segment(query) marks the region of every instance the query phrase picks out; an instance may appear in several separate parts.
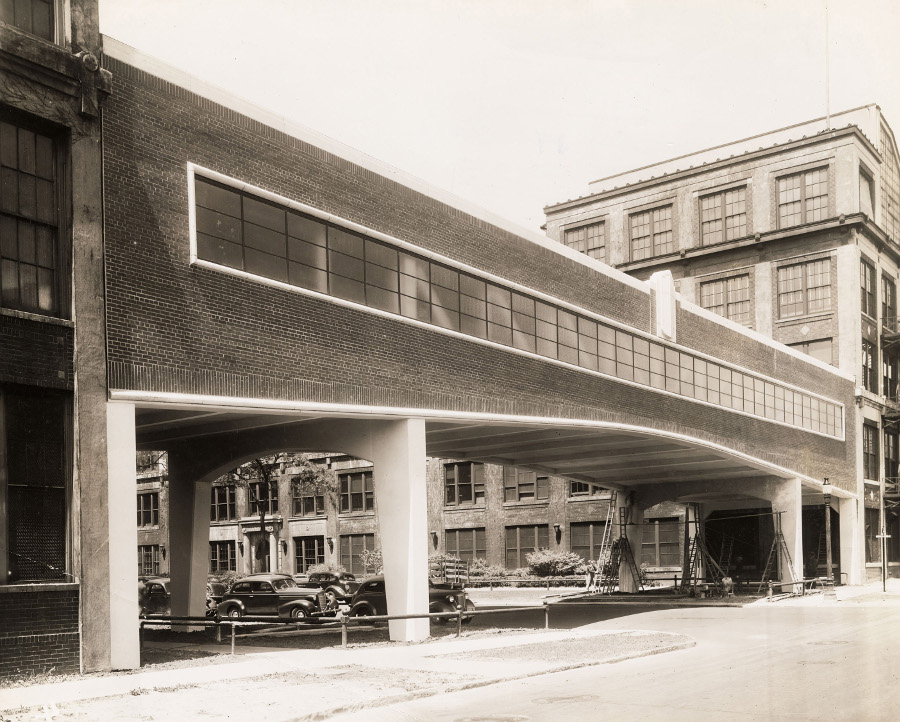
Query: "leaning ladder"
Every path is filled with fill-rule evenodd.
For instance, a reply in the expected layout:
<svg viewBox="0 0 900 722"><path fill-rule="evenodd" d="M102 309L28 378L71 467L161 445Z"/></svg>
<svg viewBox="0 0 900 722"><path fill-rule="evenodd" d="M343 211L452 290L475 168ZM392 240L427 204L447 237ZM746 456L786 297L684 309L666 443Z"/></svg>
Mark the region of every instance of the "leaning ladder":
<svg viewBox="0 0 900 722"><path fill-rule="evenodd" d="M761 593L766 587L771 578L771 575L780 568L786 569L791 582L797 581L794 571L789 549L781 529L780 513L775 516L776 524L775 535L757 593Z"/></svg>

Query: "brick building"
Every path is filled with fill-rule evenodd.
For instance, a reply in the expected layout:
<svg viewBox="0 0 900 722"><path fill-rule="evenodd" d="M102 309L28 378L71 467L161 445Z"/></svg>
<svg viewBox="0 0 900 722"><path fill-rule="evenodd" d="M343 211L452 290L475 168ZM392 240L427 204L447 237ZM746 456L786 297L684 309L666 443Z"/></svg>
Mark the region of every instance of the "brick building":
<svg viewBox="0 0 900 722"><path fill-rule="evenodd" d="M900 162L893 133L877 105L869 105L595 181L586 196L546 207L548 236L641 279L664 269L672 272L681 299L774 339L854 376L856 387L851 417L857 436L855 493L864 505L861 543L869 578L881 576L881 528L890 534L886 556L891 576L900 575L900 532L898 478L898 420L900 413L898 386L897 286L900 261ZM819 552L822 498L805 508L808 532L806 558Z"/></svg>

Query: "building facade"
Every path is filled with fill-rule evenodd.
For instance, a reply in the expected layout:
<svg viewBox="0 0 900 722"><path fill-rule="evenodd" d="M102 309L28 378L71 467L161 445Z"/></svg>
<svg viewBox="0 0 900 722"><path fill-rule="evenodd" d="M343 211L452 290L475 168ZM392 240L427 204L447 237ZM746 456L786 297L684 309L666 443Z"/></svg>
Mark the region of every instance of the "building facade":
<svg viewBox="0 0 900 722"><path fill-rule="evenodd" d="M877 105L870 105L592 182L587 196L546 207L546 233L552 238L641 279L661 270L672 271L681 300L763 334L855 376L857 401L851 415L857 438L855 492L860 505L862 544L869 578L882 574L882 529L888 532L887 561L891 576L900 573L900 521L898 517L898 400L897 288L900 259L900 167L894 135ZM804 513L810 524L803 559L819 555L823 499L807 499Z"/></svg>

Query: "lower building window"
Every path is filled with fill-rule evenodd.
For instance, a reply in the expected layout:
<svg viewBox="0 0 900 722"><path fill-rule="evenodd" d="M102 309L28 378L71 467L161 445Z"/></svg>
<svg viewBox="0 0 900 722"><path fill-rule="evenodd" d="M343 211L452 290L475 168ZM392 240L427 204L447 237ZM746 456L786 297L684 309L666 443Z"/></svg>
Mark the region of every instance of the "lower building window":
<svg viewBox="0 0 900 722"><path fill-rule="evenodd" d="M325 563L325 552L324 548L325 542L324 536L303 536L305 537L294 537L295 553L295 572L307 572L311 567Z"/></svg>
<svg viewBox="0 0 900 722"><path fill-rule="evenodd" d="M570 550L586 560L597 559L600 553L605 527L605 522L579 522L570 524Z"/></svg>
<svg viewBox="0 0 900 722"><path fill-rule="evenodd" d="M876 563L881 561L881 544L882 540L878 538L880 531L880 510L877 508L865 508L865 533L866 549L865 558L867 563Z"/></svg>
<svg viewBox="0 0 900 722"><path fill-rule="evenodd" d="M540 549L545 549L549 547L549 527L546 525L506 526L506 569L517 569L527 566L526 555Z"/></svg>
<svg viewBox="0 0 900 722"><path fill-rule="evenodd" d="M549 477L543 476L537 476L536 472L512 467L504 467L504 501L509 502L544 500L549 499Z"/></svg>
<svg viewBox="0 0 900 722"><path fill-rule="evenodd" d="M211 573L230 571L236 571L236 543L232 540L227 541L210 541L210 562L209 569Z"/></svg>
<svg viewBox="0 0 900 722"><path fill-rule="evenodd" d="M864 389L871 392L877 393L875 374L876 362L876 352L874 344L866 339L862 339L861 350L861 382Z"/></svg>
<svg viewBox="0 0 900 722"><path fill-rule="evenodd" d="M832 343L832 339L828 338L792 344L787 344L791 347L825 363L833 364Z"/></svg>
<svg viewBox="0 0 900 722"><path fill-rule="evenodd" d="M66 543L67 533L67 511L66 426L69 413L69 401L66 394L28 391L0 386L0 428L5 428L5 434L0 432L0 513L4 518L0 519L0 584L33 582L68 579Z"/></svg>
<svg viewBox="0 0 900 722"><path fill-rule="evenodd" d="M361 556L364 550L374 551L375 547L374 534L369 533L367 534L360 534L342 535L340 538L340 545L341 565L348 571L354 574L364 574L372 570L366 568L361 559Z"/></svg>
<svg viewBox="0 0 900 722"><path fill-rule="evenodd" d="M159 575L160 567L160 545L138 545L138 574L145 576L155 576Z"/></svg>
<svg viewBox="0 0 900 722"><path fill-rule="evenodd" d="M642 529L641 562L654 566L680 566L682 561L680 551L681 526L677 517L665 519L646 520Z"/></svg>
<svg viewBox="0 0 900 722"><path fill-rule="evenodd" d="M374 497L373 476L371 471L339 475L340 487L340 509L341 513L360 512L369 512L374 510Z"/></svg>
<svg viewBox="0 0 900 722"><path fill-rule="evenodd" d="M863 423L863 448L864 478L868 480L879 481L878 456L878 429L874 425L867 423Z"/></svg>
<svg viewBox="0 0 900 722"><path fill-rule="evenodd" d="M486 558L486 533L484 528L475 529L459 529L445 530L445 554L455 556L463 561L469 561Z"/></svg>
<svg viewBox="0 0 900 722"><path fill-rule="evenodd" d="M750 278L748 273L730 278L707 282L701 284L701 304L703 308L741 324L748 325L751 321Z"/></svg>
<svg viewBox="0 0 900 722"><path fill-rule="evenodd" d="M137 527L154 527L159 525L159 492L146 493L138 494L137 499Z"/></svg>

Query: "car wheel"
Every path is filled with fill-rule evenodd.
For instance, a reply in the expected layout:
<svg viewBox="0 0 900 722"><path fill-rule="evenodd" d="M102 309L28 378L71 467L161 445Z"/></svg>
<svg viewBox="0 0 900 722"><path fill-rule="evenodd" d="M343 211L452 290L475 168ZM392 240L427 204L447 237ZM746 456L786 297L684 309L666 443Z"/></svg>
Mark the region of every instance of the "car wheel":
<svg viewBox="0 0 900 722"><path fill-rule="evenodd" d="M471 601L467 600L465 604L465 613L469 612L474 611L475 607ZM469 624L473 621L474 617L472 616L463 616L461 623L465 625Z"/></svg>
<svg viewBox="0 0 900 722"><path fill-rule="evenodd" d="M431 621L438 625L443 626L447 624L451 617L432 617ZM445 606L441 605L442 606L437 606L430 610L432 614L433 613L440 612L446 612L451 613L455 611Z"/></svg>
<svg viewBox="0 0 900 722"><path fill-rule="evenodd" d="M305 610L301 607L295 607L291 609L290 614L291 618L298 619L304 619L308 616Z"/></svg>
<svg viewBox="0 0 900 722"><path fill-rule="evenodd" d="M235 619L239 619L243 616L242 611L239 607L232 607L228 612L228 617Z"/></svg>

